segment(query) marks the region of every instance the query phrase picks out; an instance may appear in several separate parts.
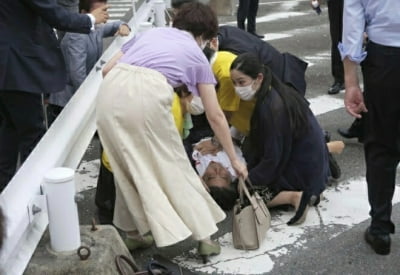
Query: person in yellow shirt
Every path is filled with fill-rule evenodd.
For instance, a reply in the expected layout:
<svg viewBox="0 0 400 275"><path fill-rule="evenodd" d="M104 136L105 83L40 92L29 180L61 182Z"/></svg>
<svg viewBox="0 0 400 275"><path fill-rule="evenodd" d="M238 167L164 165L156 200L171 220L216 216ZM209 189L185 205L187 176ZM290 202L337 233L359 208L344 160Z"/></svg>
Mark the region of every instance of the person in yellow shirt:
<svg viewBox="0 0 400 275"><path fill-rule="evenodd" d="M231 52L225 51L218 51L218 41L215 37L210 43L210 49L212 50L205 54L210 56L210 61L213 71L218 83L217 90L217 98L219 103L227 118L228 122L240 132L246 135L249 131L250 125L250 120L254 107L255 101L242 101L235 92L230 73L230 66L237 56Z"/></svg>

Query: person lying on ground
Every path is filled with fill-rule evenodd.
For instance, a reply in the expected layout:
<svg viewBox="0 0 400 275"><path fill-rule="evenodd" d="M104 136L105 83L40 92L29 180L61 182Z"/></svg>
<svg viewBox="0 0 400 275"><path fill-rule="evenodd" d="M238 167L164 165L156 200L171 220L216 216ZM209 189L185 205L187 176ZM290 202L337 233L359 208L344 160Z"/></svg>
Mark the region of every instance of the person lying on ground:
<svg viewBox="0 0 400 275"><path fill-rule="evenodd" d="M250 122L249 133L242 147L249 171L249 177L253 185L260 186L268 189L273 198L268 206L280 205L287 202L294 192L302 192L301 197L296 206L296 214L287 224L298 224L304 222L309 204L314 205L318 203L320 194L324 191L330 173L329 168L328 151L322 130L304 98L292 88L282 83L270 70L259 61L258 57L250 53L246 53L238 56L232 63L230 73L235 91L242 101L251 103L253 107L249 109Z"/></svg>
<svg viewBox="0 0 400 275"><path fill-rule="evenodd" d="M238 186L236 173L232 168L225 153L215 140L215 138L205 138L194 145L194 149L192 157L195 162L195 167L204 184L211 195L221 208L227 211L232 209L238 197ZM270 189L262 186L256 186L257 190L263 195L263 198L269 208L282 205L291 205L297 211L299 207L302 196L302 191L282 191L277 195L271 193ZM327 145L329 152L337 154L341 153L345 144L341 141L329 141ZM238 135L238 131L232 127L233 139L238 143L242 137ZM235 150L239 158L245 163L241 149L235 144Z"/></svg>

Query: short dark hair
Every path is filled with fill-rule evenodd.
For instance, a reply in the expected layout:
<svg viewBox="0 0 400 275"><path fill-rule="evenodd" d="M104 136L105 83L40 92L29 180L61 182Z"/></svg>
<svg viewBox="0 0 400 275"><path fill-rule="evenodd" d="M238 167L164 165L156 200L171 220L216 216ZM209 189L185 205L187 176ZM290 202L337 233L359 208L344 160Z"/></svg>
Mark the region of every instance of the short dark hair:
<svg viewBox="0 0 400 275"><path fill-rule="evenodd" d="M107 0L79 0L79 12L82 12L80 11L85 10L87 12L89 12L93 4L98 3L107 3Z"/></svg>
<svg viewBox="0 0 400 275"><path fill-rule="evenodd" d="M214 11L207 5L198 2L185 3L175 16L173 22L173 27L190 32L196 37L201 35L203 39L211 39L217 35L218 27L218 20L216 15Z"/></svg>
<svg viewBox="0 0 400 275"><path fill-rule="evenodd" d="M226 211L230 211L234 206L239 196L238 189L238 184L237 180L231 183L228 187L209 186L210 194L216 202L222 209Z"/></svg>
<svg viewBox="0 0 400 275"><path fill-rule="evenodd" d="M184 4L193 2L197 2L199 0L172 0L171 4L172 8L177 9L178 9Z"/></svg>

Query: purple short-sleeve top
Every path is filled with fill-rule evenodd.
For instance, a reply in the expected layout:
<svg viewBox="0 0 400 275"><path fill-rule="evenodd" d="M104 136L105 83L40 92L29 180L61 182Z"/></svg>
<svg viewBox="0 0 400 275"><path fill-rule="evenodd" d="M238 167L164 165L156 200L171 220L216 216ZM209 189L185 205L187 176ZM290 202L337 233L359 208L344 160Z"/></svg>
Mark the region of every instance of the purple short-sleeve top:
<svg viewBox="0 0 400 275"><path fill-rule="evenodd" d="M164 75L171 86L176 87L185 84L193 94L199 95L197 84L217 84L209 63L199 46L190 33L174 28L162 27L160 28L154 28L137 35L123 45L121 50L124 54L119 61L127 64L149 68L157 71Z"/></svg>

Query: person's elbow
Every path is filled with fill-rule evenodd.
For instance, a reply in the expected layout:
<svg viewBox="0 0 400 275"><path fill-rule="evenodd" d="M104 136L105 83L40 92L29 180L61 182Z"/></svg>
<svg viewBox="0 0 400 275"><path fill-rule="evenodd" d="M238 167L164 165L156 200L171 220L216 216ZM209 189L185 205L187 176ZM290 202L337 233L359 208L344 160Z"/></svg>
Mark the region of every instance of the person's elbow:
<svg viewBox="0 0 400 275"><path fill-rule="evenodd" d="M225 119L225 116L222 110L218 108L214 108L216 109L208 110L206 111L206 115L208 120L210 124L218 124L222 123Z"/></svg>

